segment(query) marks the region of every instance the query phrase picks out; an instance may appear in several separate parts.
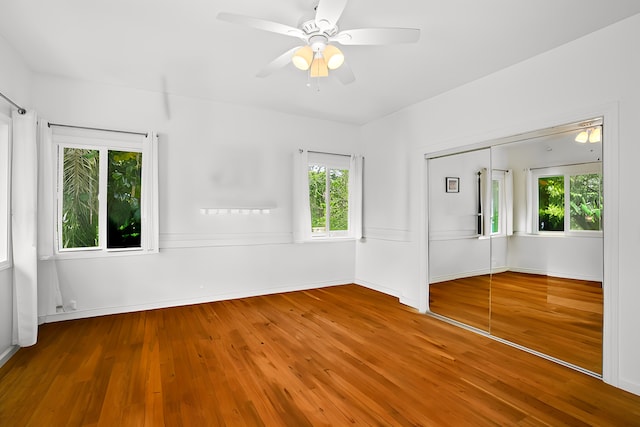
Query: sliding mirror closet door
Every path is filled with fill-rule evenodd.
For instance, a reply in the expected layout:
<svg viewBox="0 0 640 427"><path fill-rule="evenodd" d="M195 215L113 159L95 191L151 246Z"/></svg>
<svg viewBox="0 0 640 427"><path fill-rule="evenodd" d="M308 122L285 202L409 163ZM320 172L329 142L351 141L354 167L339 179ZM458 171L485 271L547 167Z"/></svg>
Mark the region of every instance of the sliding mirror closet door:
<svg viewBox="0 0 640 427"><path fill-rule="evenodd" d="M491 225L489 212L491 184L491 152L489 148L480 150L427 159L428 179L428 231L429 308L431 312L487 332L490 328L491 245L490 236Z"/></svg>
<svg viewBox="0 0 640 427"><path fill-rule="evenodd" d="M492 173L491 232L492 254L491 313L490 334L598 374L602 373L603 245L602 215L604 204L602 189L602 120L596 120L546 130L527 135L527 139L493 146L491 150Z"/></svg>

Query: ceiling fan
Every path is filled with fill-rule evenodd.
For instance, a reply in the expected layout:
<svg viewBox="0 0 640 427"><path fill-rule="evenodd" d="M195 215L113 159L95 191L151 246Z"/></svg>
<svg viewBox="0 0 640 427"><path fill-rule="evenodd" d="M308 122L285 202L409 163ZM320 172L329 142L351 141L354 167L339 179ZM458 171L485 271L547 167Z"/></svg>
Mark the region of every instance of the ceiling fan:
<svg viewBox="0 0 640 427"><path fill-rule="evenodd" d="M230 13L218 13L218 19L232 23L245 25L262 30L294 37L302 40L304 44L291 48L271 62L256 75L260 77L265 77L292 62L298 69L307 71L312 78L328 76L331 70L343 84L349 84L355 80L355 76L345 62L344 55L335 44L346 45L381 45L417 42L420 36L420 30L413 28L366 28L346 30L339 30L337 23L341 16L348 0L320 0L315 9L315 16L304 18L299 26L295 27L266 20Z"/></svg>

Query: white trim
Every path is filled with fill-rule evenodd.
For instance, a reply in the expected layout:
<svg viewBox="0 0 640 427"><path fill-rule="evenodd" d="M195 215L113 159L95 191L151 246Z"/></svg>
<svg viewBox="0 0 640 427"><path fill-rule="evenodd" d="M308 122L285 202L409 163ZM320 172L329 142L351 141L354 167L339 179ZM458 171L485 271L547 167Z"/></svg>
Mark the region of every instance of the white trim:
<svg viewBox="0 0 640 427"><path fill-rule="evenodd" d="M241 246L279 244L292 244L292 233L281 233L269 232L267 233L219 233L213 234L191 233L164 233L160 234L160 249L177 248L213 247L220 246Z"/></svg>
<svg viewBox="0 0 640 427"><path fill-rule="evenodd" d="M576 274L568 274L560 272L556 272L548 270L544 270L525 268L513 268L509 267L504 271L527 274L538 275L568 279L589 281L598 282L602 282L602 278L597 276L592 276ZM495 269L493 272L496 273Z"/></svg>
<svg viewBox="0 0 640 427"><path fill-rule="evenodd" d="M310 290L343 285L353 283L352 278L344 278L346 279L291 285L291 284L269 287L269 289L262 289L256 288L253 290L230 292L198 297L182 299L176 299L144 304L107 307L50 314L43 317L43 320L47 323L87 318L117 314L136 312L181 306L210 303L212 302L253 297L290 292Z"/></svg>
<svg viewBox="0 0 640 427"><path fill-rule="evenodd" d="M365 228L363 237L374 240L392 241L401 242L407 242L411 241L411 234L409 230L398 229L376 228L373 227L369 228Z"/></svg>
<svg viewBox="0 0 640 427"><path fill-rule="evenodd" d="M14 354L16 354L20 347L16 345L13 345L9 347L1 354L0 355L0 368L6 364Z"/></svg>

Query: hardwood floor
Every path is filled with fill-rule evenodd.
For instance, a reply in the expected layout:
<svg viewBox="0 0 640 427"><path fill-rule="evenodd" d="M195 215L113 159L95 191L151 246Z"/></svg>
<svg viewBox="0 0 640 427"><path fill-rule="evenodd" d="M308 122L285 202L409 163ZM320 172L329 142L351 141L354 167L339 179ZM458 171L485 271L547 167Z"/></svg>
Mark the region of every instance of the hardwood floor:
<svg viewBox="0 0 640 427"><path fill-rule="evenodd" d="M433 312L489 332L493 335L565 361L598 374L602 373L603 292L600 282L585 281L511 272L465 278L430 285L430 308Z"/></svg>
<svg viewBox="0 0 640 427"><path fill-rule="evenodd" d="M402 305L394 298L353 285L64 322L42 325L37 346L21 349L0 371L0 426L103 426L328 425L472 425L476 426L515 425L598 425L625 426L640 425L640 397L614 388L596 379L420 313Z"/></svg>

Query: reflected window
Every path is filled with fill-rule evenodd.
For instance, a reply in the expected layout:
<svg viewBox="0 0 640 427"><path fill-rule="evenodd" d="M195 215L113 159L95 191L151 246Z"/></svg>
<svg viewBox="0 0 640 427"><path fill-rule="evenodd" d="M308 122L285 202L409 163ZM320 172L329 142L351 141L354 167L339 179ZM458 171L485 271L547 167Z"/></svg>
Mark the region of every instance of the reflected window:
<svg viewBox="0 0 640 427"><path fill-rule="evenodd" d="M537 230L541 232L577 232L602 231L603 195L603 181L600 163L587 164L550 168L538 171L535 178L537 199Z"/></svg>

